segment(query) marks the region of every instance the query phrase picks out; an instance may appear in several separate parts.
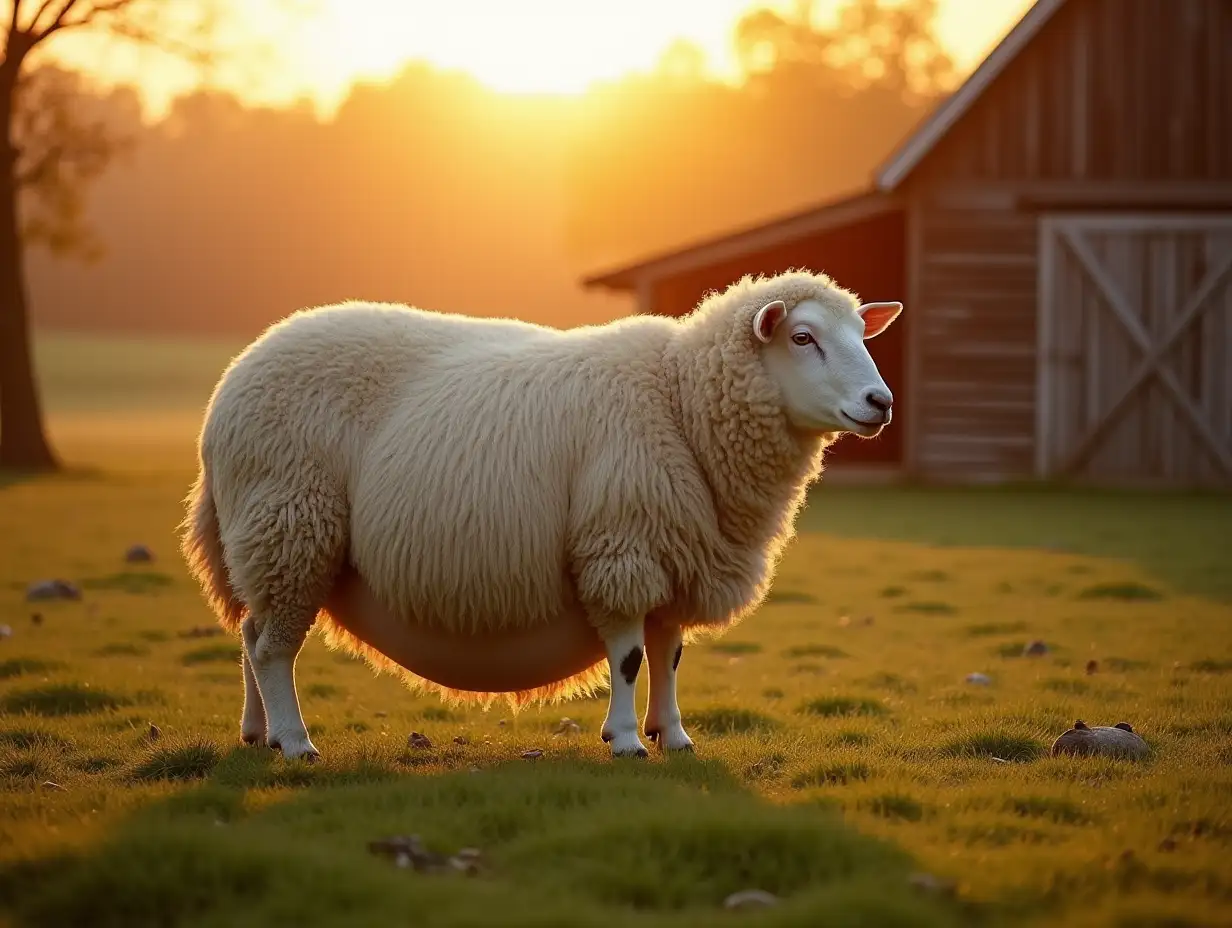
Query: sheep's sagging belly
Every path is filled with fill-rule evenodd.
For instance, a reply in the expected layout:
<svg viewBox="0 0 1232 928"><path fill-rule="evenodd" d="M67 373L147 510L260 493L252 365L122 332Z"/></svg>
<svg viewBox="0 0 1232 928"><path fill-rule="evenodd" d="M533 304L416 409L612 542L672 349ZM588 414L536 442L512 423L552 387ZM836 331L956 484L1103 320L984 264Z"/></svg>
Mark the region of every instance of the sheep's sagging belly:
<svg viewBox="0 0 1232 928"><path fill-rule="evenodd" d="M414 675L454 690L493 693L517 692L551 685L585 671L606 657L601 639L581 613L528 627L466 633L407 623L381 605L360 575L348 569L327 600L326 609L337 624Z"/></svg>

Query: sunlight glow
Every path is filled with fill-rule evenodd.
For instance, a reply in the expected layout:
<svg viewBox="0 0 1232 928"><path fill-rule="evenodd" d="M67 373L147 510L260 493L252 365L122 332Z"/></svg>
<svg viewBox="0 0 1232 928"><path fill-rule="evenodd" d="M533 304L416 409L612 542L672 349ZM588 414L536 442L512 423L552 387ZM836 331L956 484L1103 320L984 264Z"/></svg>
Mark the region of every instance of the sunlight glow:
<svg viewBox="0 0 1232 928"><path fill-rule="evenodd" d="M215 82L251 103L281 104L306 96L323 114L333 110L355 81L389 79L410 61L421 60L444 69L464 71L498 92L526 94L582 94L596 82L653 70L665 49L681 37L703 49L707 74L722 80L737 77L731 29L742 14L755 7L793 8L793 0L438 0L303 0L304 14L289 21L277 4L249 0L233 4L235 32L260 36L270 52L257 74L251 69L215 76ZM1030 5L1031 0L940 0L936 31L963 74L970 70ZM172 61L135 63L123 55L99 58L87 43L64 42L64 56L96 73L106 83L127 80L139 83L151 112L163 110L172 97L191 88L189 72ZM842 0L815 0L815 16L826 22Z"/></svg>

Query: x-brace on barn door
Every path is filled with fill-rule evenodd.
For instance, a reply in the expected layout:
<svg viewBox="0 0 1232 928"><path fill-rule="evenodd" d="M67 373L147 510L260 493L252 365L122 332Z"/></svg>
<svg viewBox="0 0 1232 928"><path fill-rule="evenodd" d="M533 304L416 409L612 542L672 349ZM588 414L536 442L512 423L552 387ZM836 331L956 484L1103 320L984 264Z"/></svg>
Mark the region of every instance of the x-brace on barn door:
<svg viewBox="0 0 1232 928"><path fill-rule="evenodd" d="M1183 485L1232 483L1232 217L1207 215L1055 215L1040 219L1039 372L1037 387L1037 472L1044 477L1086 476Z"/></svg>

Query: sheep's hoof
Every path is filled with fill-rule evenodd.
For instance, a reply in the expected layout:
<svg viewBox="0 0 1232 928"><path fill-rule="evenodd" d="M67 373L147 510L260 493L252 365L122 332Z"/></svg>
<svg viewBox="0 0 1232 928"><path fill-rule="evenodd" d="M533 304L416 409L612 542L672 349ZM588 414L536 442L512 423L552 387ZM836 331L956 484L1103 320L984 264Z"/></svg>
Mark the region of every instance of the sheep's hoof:
<svg viewBox="0 0 1232 928"><path fill-rule="evenodd" d="M321 756L319 751L313 749L297 754L289 754L283 752L284 759L293 760L301 760L311 764L315 763L320 760Z"/></svg>
<svg viewBox="0 0 1232 928"><path fill-rule="evenodd" d="M645 733L648 739L666 753L673 753L683 751L694 751L694 744L680 725L670 726L665 731L657 728L653 729L647 729Z"/></svg>
<svg viewBox="0 0 1232 928"><path fill-rule="evenodd" d="M649 757L649 752L640 742L634 739L632 743L620 745L613 744L611 751L613 757L628 757L645 758Z"/></svg>
<svg viewBox="0 0 1232 928"><path fill-rule="evenodd" d="M297 748L284 748L280 741L272 738L269 742L270 748L281 752L287 760L301 759L313 764L321 758L320 752L309 742Z"/></svg>
<svg viewBox="0 0 1232 928"><path fill-rule="evenodd" d="M259 745L263 743L265 739L263 734L259 733L241 733L241 739L244 744L252 746Z"/></svg>

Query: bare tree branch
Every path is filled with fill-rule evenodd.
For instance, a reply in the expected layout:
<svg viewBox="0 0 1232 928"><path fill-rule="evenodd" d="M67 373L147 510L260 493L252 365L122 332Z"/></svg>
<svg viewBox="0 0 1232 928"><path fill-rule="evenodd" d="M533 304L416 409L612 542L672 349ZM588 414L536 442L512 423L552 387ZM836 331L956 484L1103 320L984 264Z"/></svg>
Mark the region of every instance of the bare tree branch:
<svg viewBox="0 0 1232 928"><path fill-rule="evenodd" d="M160 35L153 31L131 22L118 21L108 25L109 31L116 36L140 44L154 47L196 64L208 64L213 58L213 53L204 49L194 47L191 43L173 39L165 35Z"/></svg>
<svg viewBox="0 0 1232 928"><path fill-rule="evenodd" d="M65 4L53 18L49 28L53 28L57 26L66 19L67 15L73 8L77 4L78 0L65 0Z"/></svg>
<svg viewBox="0 0 1232 928"><path fill-rule="evenodd" d="M48 27L36 36L35 42L41 41L57 31L85 26L98 21L100 17L119 12L133 4L136 0L98 0L76 17L70 19L67 15L79 0L68 0L67 4Z"/></svg>
<svg viewBox="0 0 1232 928"><path fill-rule="evenodd" d="M32 20L29 27L31 31L37 30L39 22L46 11L51 8L54 0L43 0ZM15 0L14 19L16 23L16 7L20 4L20 0ZM57 17L62 15L64 11L55 15Z"/></svg>

